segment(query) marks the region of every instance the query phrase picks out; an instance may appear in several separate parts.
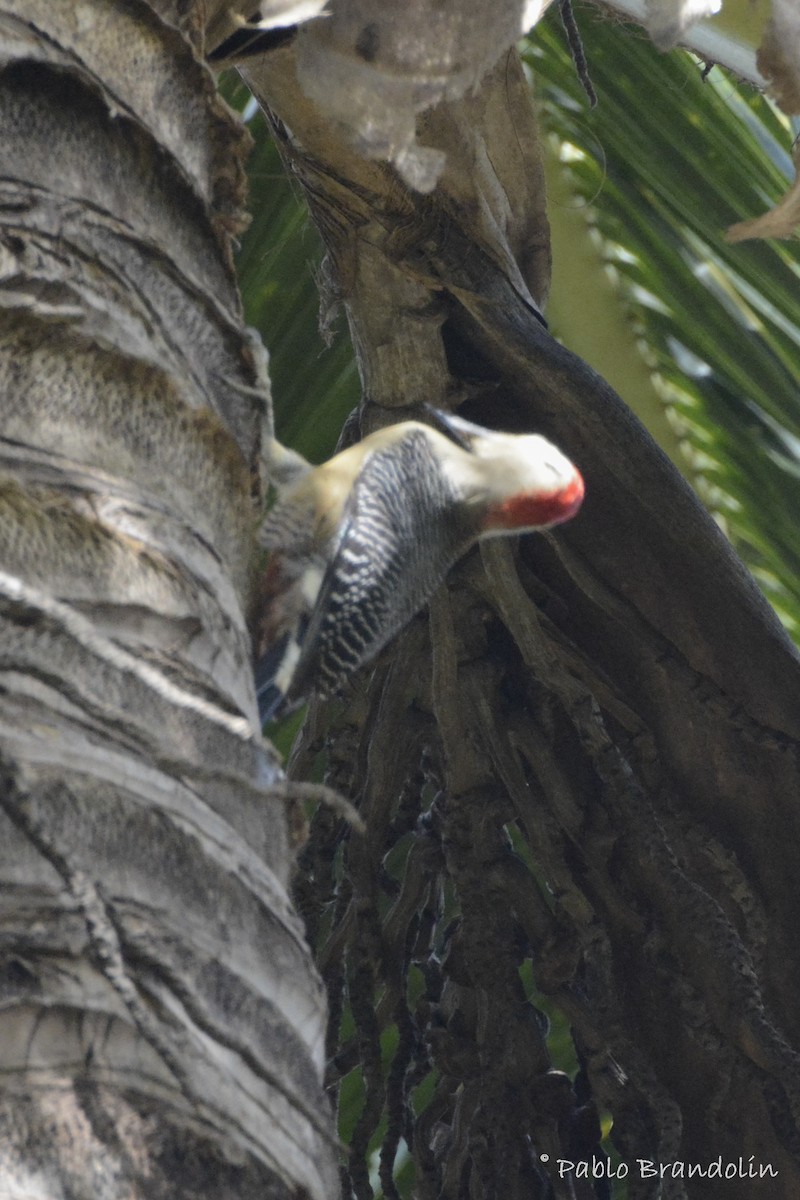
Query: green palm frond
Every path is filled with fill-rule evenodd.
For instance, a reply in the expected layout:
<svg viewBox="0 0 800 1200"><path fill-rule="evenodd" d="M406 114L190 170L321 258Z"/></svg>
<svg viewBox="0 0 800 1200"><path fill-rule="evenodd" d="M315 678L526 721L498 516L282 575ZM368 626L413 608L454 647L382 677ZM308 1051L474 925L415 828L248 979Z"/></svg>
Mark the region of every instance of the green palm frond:
<svg viewBox="0 0 800 1200"><path fill-rule="evenodd" d="M556 23L541 22L529 44L528 60L536 74L548 128L557 139L574 194L586 202L586 232L600 242L602 263L613 275L643 342L658 385L692 462L696 481L793 634L800 632L800 435L800 244L796 241L728 244L723 235L727 225L759 214L778 199L792 176L790 124L761 95L714 70L704 82L699 64L683 51L660 56L638 29L625 29L594 19L583 24L584 41L599 105L589 112ZM556 331L570 344L568 319Z"/></svg>
<svg viewBox="0 0 800 1200"><path fill-rule="evenodd" d="M236 109L243 110L255 143L248 167L252 222L242 239L236 263L248 322L259 330L270 353L270 367L277 436L313 461L322 461L332 453L345 419L358 401L360 388L352 350L342 319L338 323L328 346L319 331L320 296L317 285L322 257L321 243L299 191L288 178L263 116L248 104L250 92L232 76L225 90L226 98Z"/></svg>

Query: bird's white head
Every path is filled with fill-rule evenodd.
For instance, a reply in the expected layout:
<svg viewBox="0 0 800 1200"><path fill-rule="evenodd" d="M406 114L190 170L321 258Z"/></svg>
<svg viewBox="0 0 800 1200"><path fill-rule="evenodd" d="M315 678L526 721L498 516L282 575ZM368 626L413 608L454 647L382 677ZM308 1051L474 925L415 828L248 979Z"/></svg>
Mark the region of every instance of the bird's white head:
<svg viewBox="0 0 800 1200"><path fill-rule="evenodd" d="M531 434L520 435L491 431L449 414L437 413L437 419L445 431L468 452L474 466L475 482L480 490L479 499L484 512L481 524L481 534L519 532L547 528L565 521L576 514L584 498L584 482L576 466L556 447L541 435Z"/></svg>

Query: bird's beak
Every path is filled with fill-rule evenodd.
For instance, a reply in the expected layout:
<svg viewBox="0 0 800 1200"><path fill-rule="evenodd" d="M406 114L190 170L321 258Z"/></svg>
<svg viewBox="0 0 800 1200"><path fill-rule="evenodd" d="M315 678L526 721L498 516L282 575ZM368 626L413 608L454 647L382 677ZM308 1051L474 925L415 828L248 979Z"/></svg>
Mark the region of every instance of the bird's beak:
<svg viewBox="0 0 800 1200"><path fill-rule="evenodd" d="M484 439L493 432L455 415L426 404L424 408L432 426L436 428L451 440L464 449L470 452L476 438Z"/></svg>

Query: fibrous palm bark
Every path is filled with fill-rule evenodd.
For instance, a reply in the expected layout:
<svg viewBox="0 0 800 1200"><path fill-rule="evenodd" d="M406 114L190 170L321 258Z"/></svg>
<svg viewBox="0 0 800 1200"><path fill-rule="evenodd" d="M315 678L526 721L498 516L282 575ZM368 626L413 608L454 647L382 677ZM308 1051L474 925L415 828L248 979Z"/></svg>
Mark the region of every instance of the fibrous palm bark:
<svg viewBox="0 0 800 1200"><path fill-rule="evenodd" d="M320 988L286 890L290 856L279 769L257 728L246 618L260 492L260 442L267 407L250 336L243 326L229 244L242 219L244 134L217 96L201 53L203 5L10 0L0 5L0 584L2 691L0 722L0 877L2 881L0 1194L33 1196L330 1196L334 1180L331 1123L319 1090L325 1012Z"/></svg>

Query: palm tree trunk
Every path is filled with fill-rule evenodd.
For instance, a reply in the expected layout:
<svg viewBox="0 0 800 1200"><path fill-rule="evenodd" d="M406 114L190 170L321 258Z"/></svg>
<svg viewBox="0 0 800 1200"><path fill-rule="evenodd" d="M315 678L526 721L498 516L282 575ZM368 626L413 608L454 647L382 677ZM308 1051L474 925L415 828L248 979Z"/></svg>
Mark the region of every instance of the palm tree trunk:
<svg viewBox="0 0 800 1200"><path fill-rule="evenodd" d="M490 425L541 430L565 448L585 473L588 497L580 517L553 537L528 539L518 552L492 544L463 564L451 589L402 638L350 709L324 724L336 780L358 798L369 827L367 844L349 844L332 929L325 922L332 889L328 818L312 832L303 900L337 1018L349 1002L358 1030L334 1047L333 1082L360 1062L367 1096L353 1132L350 1177L356 1196L369 1197L366 1149L383 1119L382 1185L393 1196L392 1170L402 1136L411 1148L421 1197L499 1196L594 1195L592 1179L558 1177L556 1162L601 1162L597 1110L613 1114L613 1141L628 1169L628 1196L794 1197L800 1185L800 927L796 919L800 663L776 618L698 500L609 387L548 334L536 311L547 291L547 242L535 123L516 54L509 52L475 92L429 111L417 121L416 140L445 167L435 192L421 196L376 158L366 160L325 110L320 81L315 105L297 85L310 60L301 40L248 69L248 80L268 106L294 175L303 183L344 296L365 390L361 429L407 415L417 403L468 397L466 415ZM545 995L572 1025L581 1068L572 1085L551 1063L534 1007ZM314 716L296 760L299 769L313 760L324 725ZM396 1048L388 1071L381 1071L381 1033L394 1024ZM393 76L383 96L376 64L376 112L389 107ZM768 1172L732 1186L729 1168ZM412 1089L427 1079L428 1103L420 1112Z"/></svg>
<svg viewBox="0 0 800 1200"><path fill-rule="evenodd" d="M2 647L0 865L3 896L0 1140L0 1192L108 1197L307 1195L323 1200L335 1191L331 1123L320 1092L325 1005L287 889L291 858L280 770L256 723L246 613L261 481L261 436L268 403L242 316L231 265L231 235L240 227L246 136L219 99L187 33L201 34L184 4L163 15L145 3L11 1L0 12L0 277L0 507Z"/></svg>

